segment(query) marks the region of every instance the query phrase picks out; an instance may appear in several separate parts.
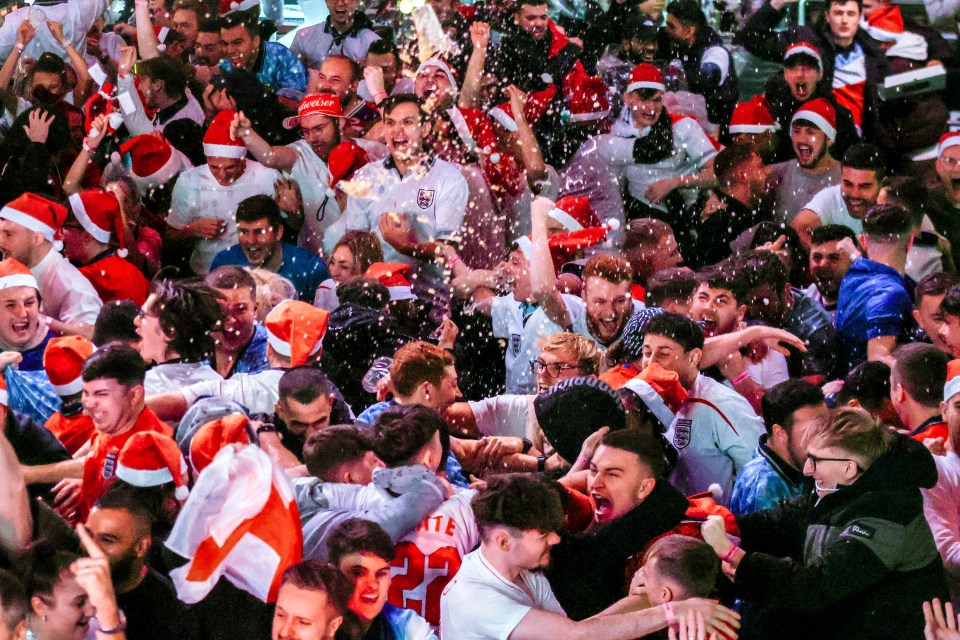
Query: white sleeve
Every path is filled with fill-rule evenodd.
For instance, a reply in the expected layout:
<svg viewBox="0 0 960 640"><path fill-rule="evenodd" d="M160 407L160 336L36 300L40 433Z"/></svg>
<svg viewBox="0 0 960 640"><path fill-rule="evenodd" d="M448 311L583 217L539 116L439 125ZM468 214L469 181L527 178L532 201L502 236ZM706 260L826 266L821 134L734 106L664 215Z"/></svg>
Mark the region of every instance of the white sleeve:
<svg viewBox="0 0 960 640"><path fill-rule="evenodd" d="M626 138L608 134L603 134L587 140L581 149L581 155L586 156L596 153L603 162L615 172L619 168L635 164L633 150L636 138Z"/></svg>
<svg viewBox="0 0 960 640"><path fill-rule="evenodd" d="M813 198L802 208L812 210L820 219L822 224L825 225L832 223L832 217L830 209L832 201L834 200L833 193L837 187L831 186L823 189L813 196Z"/></svg>
<svg viewBox="0 0 960 640"><path fill-rule="evenodd" d="M436 214L436 223L435 234L438 239L448 238L455 235L459 232L465 213L469 195L467 182L460 172L456 171L449 180L443 181L437 195Z"/></svg>
<svg viewBox="0 0 960 640"><path fill-rule="evenodd" d="M502 436L525 437L526 429L529 401L527 396L516 394L505 394L477 401L467 401L473 413L478 430L485 436Z"/></svg>
<svg viewBox="0 0 960 640"><path fill-rule="evenodd" d="M123 121L132 136L142 135L153 133L156 129L155 125L146 115L139 95L134 85L134 80L133 76L118 78L117 84ZM130 101L126 109L123 107L126 100Z"/></svg>
<svg viewBox="0 0 960 640"><path fill-rule="evenodd" d="M924 500L924 511L936 544L942 558L946 572L954 582L960 577L960 499L956 483L957 457L935 457L939 474L938 482L932 489L921 489Z"/></svg>
<svg viewBox="0 0 960 640"><path fill-rule="evenodd" d="M686 117L681 119L673 125L674 134L679 137L684 152L692 163L699 169L717 154L717 150L697 121L691 117Z"/></svg>
<svg viewBox="0 0 960 640"><path fill-rule="evenodd" d="M94 325L103 303L98 293L89 280L73 267L69 265L64 265L74 272L69 285L69 290L65 292L65 297L60 307L58 320L67 324L85 324Z"/></svg>
<svg viewBox="0 0 960 640"><path fill-rule="evenodd" d="M537 600L539 604L538 609L566 616L566 614L556 597L548 581L543 574L537 574L536 581Z"/></svg>
<svg viewBox="0 0 960 640"><path fill-rule="evenodd" d="M441 605L449 614L443 618L449 618L454 631L470 632L470 638L481 638L495 640L506 640L531 609L531 607L484 585L477 586L465 582L457 589L449 590L441 596Z"/></svg>
<svg viewBox="0 0 960 640"><path fill-rule="evenodd" d="M273 409L279 396L275 377L271 376L266 378L258 374L248 374L240 373L233 376L228 380L209 380L193 384L181 389L187 403L193 405L200 397L211 396L216 396L239 404L252 413L270 413Z"/></svg>

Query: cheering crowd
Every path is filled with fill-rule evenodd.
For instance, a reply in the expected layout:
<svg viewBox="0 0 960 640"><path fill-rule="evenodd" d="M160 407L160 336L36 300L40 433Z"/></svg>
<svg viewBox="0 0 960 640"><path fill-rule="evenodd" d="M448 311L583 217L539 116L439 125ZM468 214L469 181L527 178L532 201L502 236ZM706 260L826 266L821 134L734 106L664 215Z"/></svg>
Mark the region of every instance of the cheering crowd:
<svg viewBox="0 0 960 640"><path fill-rule="evenodd" d="M0 27L0 573L0 640L368 640L893 639L960 640L960 353L960 281L951 247L960 247L960 132L949 131L960 102L957 3L927 0L924 16L885 0L828 0L809 14L793 0L703 3L693 0L475 0L326 0L326 18L292 30L257 0L38 1L5 9Z"/></svg>

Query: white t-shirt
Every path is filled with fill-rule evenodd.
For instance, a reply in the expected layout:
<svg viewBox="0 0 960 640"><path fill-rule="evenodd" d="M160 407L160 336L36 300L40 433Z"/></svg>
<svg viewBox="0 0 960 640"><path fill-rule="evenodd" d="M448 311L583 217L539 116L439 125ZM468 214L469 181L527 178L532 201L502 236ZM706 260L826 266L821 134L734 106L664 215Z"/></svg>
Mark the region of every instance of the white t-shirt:
<svg viewBox="0 0 960 640"><path fill-rule="evenodd" d="M207 364L197 363L172 363L158 365L149 369L146 373L144 386L146 395L150 395L178 391L187 386L203 382L216 382L224 380L219 374Z"/></svg>
<svg viewBox="0 0 960 640"><path fill-rule="evenodd" d="M550 320L542 309L535 310L524 323L520 304L512 294L494 297L491 303L491 314L494 337L508 340L505 352L506 376L506 392L512 394L536 393L537 382L530 366L540 353L535 344L540 338L560 332L564 329ZM575 314L573 303L576 297L568 294L562 294L571 318Z"/></svg>
<svg viewBox="0 0 960 640"><path fill-rule="evenodd" d="M753 381L767 390L789 379L789 373L785 356L779 352L771 349L759 363L751 363L747 365L746 370Z"/></svg>
<svg viewBox="0 0 960 640"><path fill-rule="evenodd" d="M390 158L372 162L358 170L354 177L354 183L369 183L369 191L362 197L349 196L345 213L347 228L372 231L381 239L385 261L409 264L412 268L409 278L416 289L440 283L443 276L443 270L400 253L382 239L379 229L379 221L382 214L387 212L406 213L416 239L420 243L455 237L459 234L468 200L468 186L459 169L451 163L438 159L432 159L424 173L420 174L412 170L401 176Z"/></svg>
<svg viewBox="0 0 960 640"><path fill-rule="evenodd" d="M214 257L220 252L238 243L237 228L235 217L236 209L240 202L253 195L265 195L274 196L274 183L281 177L279 172L248 159L243 174L231 185L223 186L218 183L206 164L181 172L172 193L171 208L167 221L173 228L182 229L194 221L205 218L219 219L226 223L226 230L220 237L210 240L202 239L197 242L190 259L190 267L199 275L207 275Z"/></svg>
<svg viewBox="0 0 960 640"><path fill-rule="evenodd" d="M436 627L440 622L440 594L459 569L463 558L479 544L479 533L470 503L476 491L469 490L458 493L446 500L417 526L415 530L404 536L396 545L397 556L392 563L392 580L388 598L389 602L395 606L412 610Z"/></svg>
<svg viewBox="0 0 960 640"><path fill-rule="evenodd" d="M42 299L41 309L44 314L68 324L76 323L94 325L103 304L91 282L59 252L51 248L47 255L30 270L37 281Z"/></svg>
<svg viewBox="0 0 960 640"><path fill-rule="evenodd" d="M86 36L96 19L102 15L109 5L105 0L68 0L62 3L36 6L45 16L45 21L56 21L62 23L65 38L71 42L78 53L83 56L86 52ZM17 41L17 32L21 23L29 17L35 8L31 6L24 6L5 15L0 31L0 58L6 60ZM38 60L43 52L52 52L69 61L66 51L53 37L45 23L36 28L36 34L25 48L23 56Z"/></svg>
<svg viewBox="0 0 960 640"><path fill-rule="evenodd" d="M444 638L454 638L458 640L506 640L531 609L544 610L566 616L544 574L539 572L522 571L519 577L525 588L521 588L507 579L495 569L483 555L481 548L465 557L460 570L444 591L441 598L441 626Z"/></svg>
<svg viewBox="0 0 960 640"><path fill-rule="evenodd" d="M199 398L207 396L216 396L239 404L247 409L250 414L261 413L272 414L279 399L279 381L284 372L275 368L254 373L236 373L226 380L219 377L192 384L180 389L188 405L195 403Z"/></svg>
<svg viewBox="0 0 960 640"><path fill-rule="evenodd" d="M306 140L300 139L286 146L297 154L297 159L288 175L298 183L302 195L304 220L297 242L298 246L316 255L322 255L324 231L340 219L341 213L336 198L328 193L330 174L327 164L316 154Z"/></svg>
<svg viewBox="0 0 960 640"><path fill-rule="evenodd" d="M626 178L629 192L632 197L652 207L667 211L664 205L653 205L645 199L648 186L665 179L680 176L696 175L717 153L716 148L697 121L690 117L679 118L672 123L673 139L673 153L655 164L637 164L634 160L633 148L637 138L649 135L650 127L639 130L625 119L629 117L628 110L623 110L626 115L613 126L612 133L595 136L585 141L582 155L597 153L615 175ZM682 190L690 193L690 200L696 195L688 190Z"/></svg>
<svg viewBox="0 0 960 640"><path fill-rule="evenodd" d="M527 422L530 416L534 414L532 403L535 395L502 394L477 401L467 401L473 413L477 429L485 436L502 436L523 437L527 436Z"/></svg>
<svg viewBox="0 0 960 640"><path fill-rule="evenodd" d="M862 220L851 216L841 194L841 185L834 185L826 188L817 193L804 208L809 209L818 215L823 225L834 224L845 225L859 235L863 231Z"/></svg>
<svg viewBox="0 0 960 640"><path fill-rule="evenodd" d="M679 462L670 479L671 483L686 496L707 491L712 483L718 483L723 491L722 503L727 505L737 473L754 456L760 435L766 431L763 423L746 399L737 392L702 374L698 374L697 380L689 393L689 398L699 398L711 404L688 400L683 404L665 436L678 450Z"/></svg>

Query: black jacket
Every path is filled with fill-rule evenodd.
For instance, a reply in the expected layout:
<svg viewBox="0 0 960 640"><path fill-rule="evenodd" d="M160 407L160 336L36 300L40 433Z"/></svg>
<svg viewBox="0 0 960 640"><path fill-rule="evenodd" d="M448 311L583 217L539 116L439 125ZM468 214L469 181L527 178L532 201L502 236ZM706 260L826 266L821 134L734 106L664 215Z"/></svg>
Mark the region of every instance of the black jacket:
<svg viewBox="0 0 960 640"><path fill-rule="evenodd" d="M641 504L619 518L588 533L565 533L561 535L561 541L551 549L551 561L546 574L555 595L566 613L571 619L580 620L593 616L624 597L625 571L628 559L643 549L655 538L677 526L684 517L689 504L687 499L665 480L658 480L653 490Z"/></svg>
<svg viewBox="0 0 960 640"><path fill-rule="evenodd" d="M801 496L777 508L738 518L743 549L748 551L736 571L735 584L742 598L755 607L753 613L779 613L788 624L777 637L885 639L923 639L922 603L936 597L949 598L943 565L924 514L920 488L930 488L937 482L937 470L931 455L921 443L899 434L890 450L874 463L855 483L819 500L815 493ZM744 621L745 630L752 623L748 616Z"/></svg>
<svg viewBox="0 0 960 640"><path fill-rule="evenodd" d="M811 43L820 50L823 67L823 76L821 83L826 87L832 87L836 56L842 52L833 42L828 25L823 21L815 26L792 26L781 32L774 32L773 28L779 23L784 14L784 8L777 12L767 0L747 21L743 28L736 35L733 43L743 45L750 53L766 60L781 63L787 48L791 44L803 41ZM878 99L878 88L887 74L887 59L875 42L863 29L858 29L853 42L862 47L865 58L866 76L865 100L862 127L864 136L869 139L873 134Z"/></svg>
<svg viewBox="0 0 960 640"><path fill-rule="evenodd" d="M706 109L710 122L717 125L728 125L739 96L738 81L733 59L719 35L708 27L703 33L699 33L695 42L687 49L679 54L677 58L683 66L690 92L704 96L706 100ZM702 63L704 55L712 47L721 47L728 57L728 70L725 78L721 81L718 72L711 72L710 68L704 69Z"/></svg>

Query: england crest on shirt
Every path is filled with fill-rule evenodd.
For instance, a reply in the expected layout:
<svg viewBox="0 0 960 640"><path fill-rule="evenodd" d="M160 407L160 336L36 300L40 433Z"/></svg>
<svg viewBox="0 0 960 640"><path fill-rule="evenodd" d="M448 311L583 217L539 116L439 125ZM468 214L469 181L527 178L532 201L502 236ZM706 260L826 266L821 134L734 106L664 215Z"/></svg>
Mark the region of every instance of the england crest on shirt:
<svg viewBox="0 0 960 640"><path fill-rule="evenodd" d="M692 423L692 419L681 418L676 421L674 428L674 434L673 443L678 449L682 449L689 445L691 437Z"/></svg>
<svg viewBox="0 0 960 640"><path fill-rule="evenodd" d="M422 209L428 209L433 205L435 196L435 190L427 189L419 189L417 196L417 204Z"/></svg>
<svg viewBox="0 0 960 640"><path fill-rule="evenodd" d="M102 473L103 480L109 480L113 478L115 473L117 454L115 453L110 453L105 457Z"/></svg>

